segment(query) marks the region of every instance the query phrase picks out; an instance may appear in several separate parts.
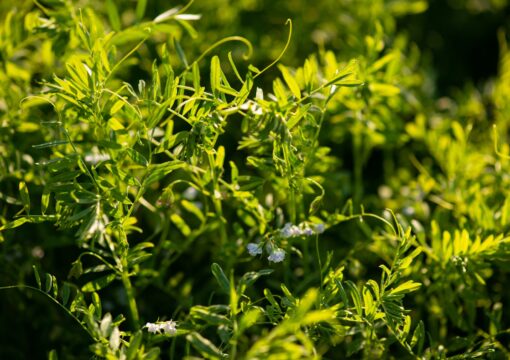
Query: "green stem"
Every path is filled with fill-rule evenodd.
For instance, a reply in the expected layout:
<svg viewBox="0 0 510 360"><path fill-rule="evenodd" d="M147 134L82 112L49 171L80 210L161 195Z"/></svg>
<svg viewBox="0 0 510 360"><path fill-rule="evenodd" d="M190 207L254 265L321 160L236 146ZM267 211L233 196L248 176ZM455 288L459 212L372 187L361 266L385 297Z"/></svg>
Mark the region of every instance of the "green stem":
<svg viewBox="0 0 510 360"><path fill-rule="evenodd" d="M129 276L127 269L127 261L123 259L123 270L121 274L121 278L125 289L128 302L128 307L130 315L130 320L133 330L137 330L139 327L139 315L134 294L134 292Z"/></svg>
<svg viewBox="0 0 510 360"><path fill-rule="evenodd" d="M237 350L238 338L237 340L238 334L238 326L236 318L234 318L233 325L233 336L230 342L231 346L230 357L228 357L232 360L235 360L237 355Z"/></svg>
<svg viewBox="0 0 510 360"><path fill-rule="evenodd" d="M296 224L297 220L296 201L296 195L295 191L291 186L290 191L289 207L290 219L292 224Z"/></svg>
<svg viewBox="0 0 510 360"><path fill-rule="evenodd" d="M210 170L210 174L213 184L213 195L212 193L213 204L216 214L220 220L220 245L223 246L227 243L227 233L225 225L225 220L223 216L222 205L221 198L217 198L217 194L221 194L220 189L218 185L218 181L219 175L216 174L215 166L215 162L212 154L208 154L209 166Z"/></svg>
<svg viewBox="0 0 510 360"><path fill-rule="evenodd" d="M363 166L362 143L362 135L360 132L361 129L357 128L353 135L353 163L354 169L353 200L355 207L359 206L363 193Z"/></svg>
<svg viewBox="0 0 510 360"><path fill-rule="evenodd" d="M316 233L315 237L315 241L316 251L318 263L320 278L320 286L321 292L322 294L323 289L323 285L324 283L322 269L323 269L322 264L320 253L319 244L319 237Z"/></svg>

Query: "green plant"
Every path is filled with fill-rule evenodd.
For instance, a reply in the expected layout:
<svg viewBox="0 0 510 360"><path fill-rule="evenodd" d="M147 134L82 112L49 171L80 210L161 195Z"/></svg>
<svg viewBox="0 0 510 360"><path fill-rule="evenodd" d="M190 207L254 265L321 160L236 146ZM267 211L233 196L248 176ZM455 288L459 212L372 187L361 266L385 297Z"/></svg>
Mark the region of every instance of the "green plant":
<svg viewBox="0 0 510 360"><path fill-rule="evenodd" d="M350 14L335 21L327 16L336 3L324 0L312 12L324 22L315 25L301 18L279 22L280 36L255 35L262 41L256 49L247 38L226 34L214 22L215 17L255 11L258 5L249 1L223 4L224 13L191 13L212 5L194 1L153 15L148 2L46 0L21 2L18 7L0 7L0 181L1 290L8 306L1 319L21 333L23 325L11 320L25 311L33 318L32 331L47 331L52 340L36 347L50 358L154 359L161 358L299 359L340 357L433 359L482 357L499 359L508 356L505 281L508 268L508 148L506 143L507 54L505 36L500 33L501 66L493 87L483 92L467 85L452 98L431 102L430 79L417 48L396 25L398 16L426 11L425 1L375 1L368 13L362 3L345 1L338 5ZM0 357L21 358L25 355L14 331L1 338ZM309 31L319 48L311 55L295 48ZM234 19L229 25L243 36L243 27ZM291 11L288 5L274 5L275 13ZM68 331L60 314L78 327ZM331 30L336 23L345 24L344 32ZM306 2L297 1L296 8L307 9ZM44 318L38 308L51 309ZM491 137L489 123L497 125Z"/></svg>

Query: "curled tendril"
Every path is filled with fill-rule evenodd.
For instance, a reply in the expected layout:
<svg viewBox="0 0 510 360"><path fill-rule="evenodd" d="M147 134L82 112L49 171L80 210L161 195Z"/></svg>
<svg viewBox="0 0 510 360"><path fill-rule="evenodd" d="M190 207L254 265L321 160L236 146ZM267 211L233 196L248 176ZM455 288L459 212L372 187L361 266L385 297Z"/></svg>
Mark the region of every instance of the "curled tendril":
<svg viewBox="0 0 510 360"><path fill-rule="evenodd" d="M253 47L250 41L243 37L239 36L229 36L231 37L226 37L218 41L205 50L195 61L186 68L188 71L194 63L198 63L208 54L213 50L219 46L223 44L228 42L237 41L241 42L246 45L247 49L243 55L243 60L248 60L252 55L253 51Z"/></svg>
<svg viewBox="0 0 510 360"><path fill-rule="evenodd" d="M285 53L288 48L289 45L292 37L292 21L290 18L286 20L285 25L289 25L289 31L286 43L283 49L277 58L271 63L253 77L254 78L256 78L279 62L282 57Z"/></svg>

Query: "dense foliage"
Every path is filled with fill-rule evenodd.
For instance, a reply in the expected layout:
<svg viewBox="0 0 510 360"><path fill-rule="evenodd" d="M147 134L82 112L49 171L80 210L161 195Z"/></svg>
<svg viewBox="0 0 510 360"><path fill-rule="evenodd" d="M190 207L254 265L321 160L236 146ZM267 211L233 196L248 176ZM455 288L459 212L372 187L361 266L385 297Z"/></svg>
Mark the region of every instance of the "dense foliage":
<svg viewBox="0 0 510 360"><path fill-rule="evenodd" d="M510 114L510 56L505 29L497 26L508 13L506 0L451 1L446 5L421 0L311 1L199 0L170 8L163 0L24 0L0 3L0 326L0 359L46 358L169 359L335 359L344 358L387 359L508 358L510 354L509 292L505 290L510 258L510 148L507 144ZM499 65L486 65L469 80L470 64L446 64L437 58L456 51L440 44L449 38L439 21L427 36L427 19L449 7L461 24L484 15L479 32L498 41Z"/></svg>

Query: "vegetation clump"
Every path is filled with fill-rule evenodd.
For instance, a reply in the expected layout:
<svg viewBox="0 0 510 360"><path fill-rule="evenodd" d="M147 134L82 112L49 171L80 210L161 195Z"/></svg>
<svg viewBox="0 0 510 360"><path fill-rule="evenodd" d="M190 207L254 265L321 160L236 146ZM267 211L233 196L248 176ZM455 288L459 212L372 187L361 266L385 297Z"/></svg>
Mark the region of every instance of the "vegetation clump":
<svg viewBox="0 0 510 360"><path fill-rule="evenodd" d="M0 359L44 358L54 359L336 359L341 358L388 359L508 359L510 324L505 312L510 299L505 287L510 257L510 148L507 143L510 114L510 54L504 27L491 34L499 40L499 65L492 76L451 89L437 87L441 68L431 56L441 36L430 47L418 43L422 18L438 10L437 1L412 0L336 1L267 3L250 0L188 2L169 9L163 0L20 0L17 4L0 3L0 323L8 332L0 334ZM505 0L451 1L460 18L485 14L499 20L510 6Z"/></svg>

